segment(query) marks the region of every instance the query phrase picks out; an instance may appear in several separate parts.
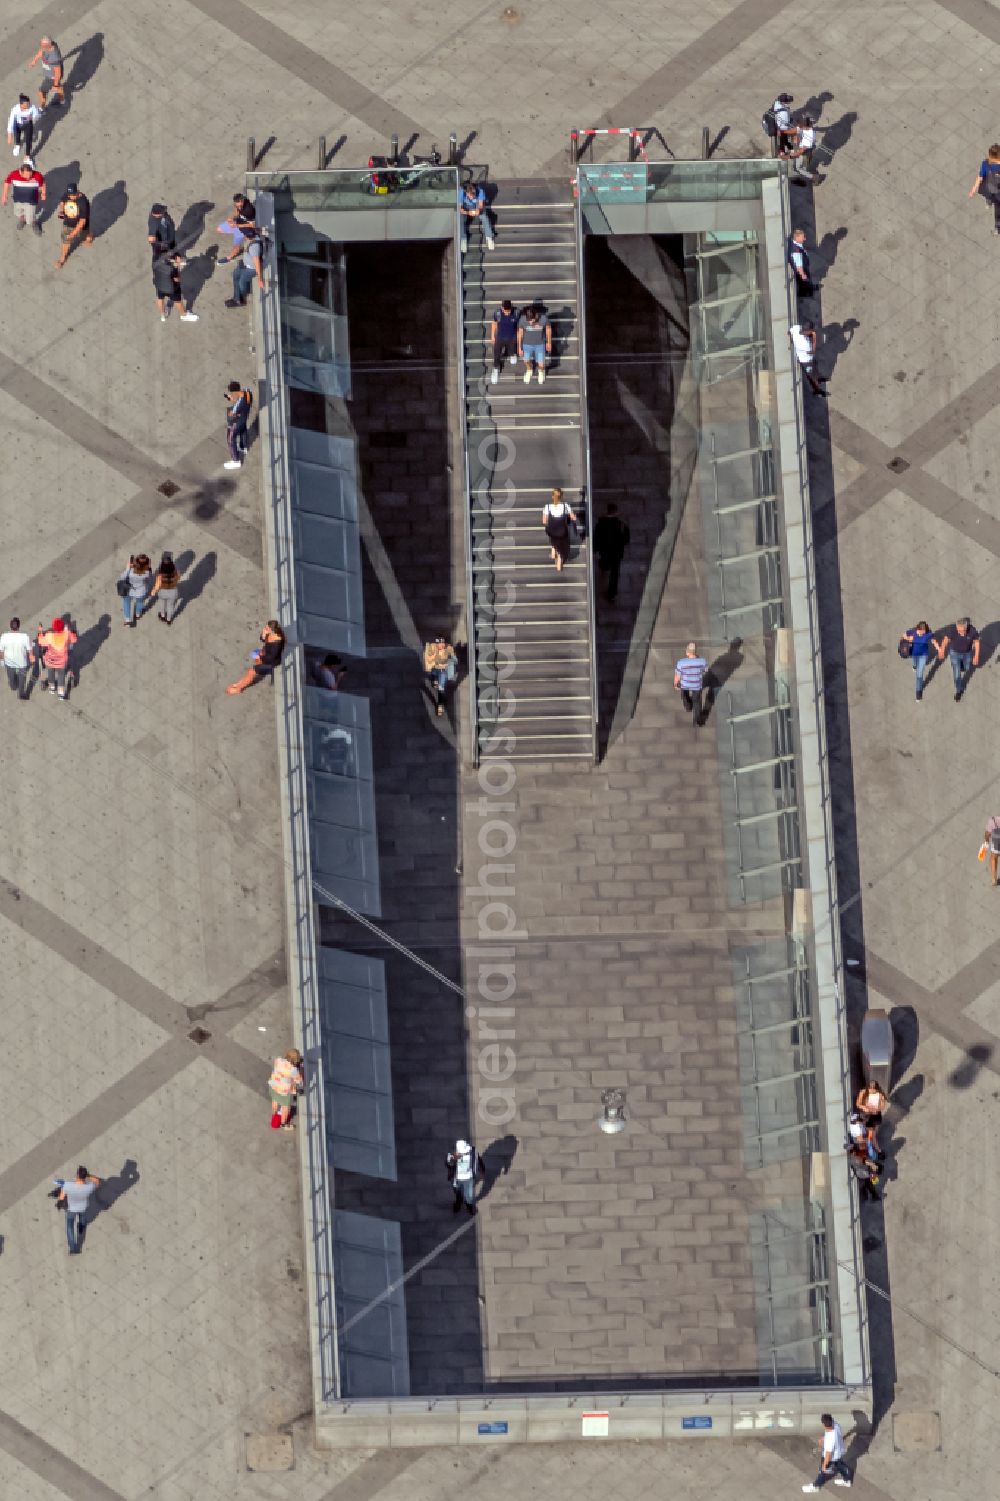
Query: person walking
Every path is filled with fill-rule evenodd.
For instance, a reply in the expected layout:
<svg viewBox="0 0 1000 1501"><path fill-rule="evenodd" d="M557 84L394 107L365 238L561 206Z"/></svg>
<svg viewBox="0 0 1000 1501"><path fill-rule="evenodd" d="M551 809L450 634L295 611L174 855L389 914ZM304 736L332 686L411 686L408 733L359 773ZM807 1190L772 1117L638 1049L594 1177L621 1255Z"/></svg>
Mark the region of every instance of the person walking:
<svg viewBox="0 0 1000 1501"><path fill-rule="evenodd" d="M249 670L238 680L226 687L227 695L237 695L266 678L270 677L280 664L286 644L285 634L278 620L268 620L260 635L260 647L251 654Z"/></svg>
<svg viewBox="0 0 1000 1501"><path fill-rule="evenodd" d="M969 199L981 194L992 207L994 214L994 232L1000 236L1000 143L989 146L987 155L981 163L978 174L968 194Z"/></svg>
<svg viewBox="0 0 1000 1501"><path fill-rule="evenodd" d="M90 228L90 219L91 209L89 199L81 193L75 183L70 183L59 205L56 213L62 222L62 248L59 260L55 264L57 269L61 268L72 251L78 244L91 245L94 238Z"/></svg>
<svg viewBox="0 0 1000 1501"><path fill-rule="evenodd" d="M472 223L478 222L488 250L494 250L493 226L491 213L486 203L484 186L468 182L458 188L458 211L460 219L461 239L461 253L466 253L468 249L468 235Z"/></svg>
<svg viewBox="0 0 1000 1501"><path fill-rule="evenodd" d="M252 407L252 393L246 389L237 381L230 381L224 396L227 403L226 420L226 429L229 458L222 467L228 471L241 468L247 449L247 429Z"/></svg>
<svg viewBox="0 0 1000 1501"><path fill-rule="evenodd" d="M256 277L260 292L266 291L263 270L263 246L259 236L255 231L247 237L240 249L238 257L229 257L238 261L232 273L233 297L225 302L226 307L244 307Z"/></svg>
<svg viewBox="0 0 1000 1501"><path fill-rule="evenodd" d="M879 1150L877 1142L877 1125L860 1110L854 1109L848 1119L848 1149L862 1148L870 1160L880 1165L884 1162L885 1154ZM881 1124L881 1115L876 1120Z"/></svg>
<svg viewBox="0 0 1000 1501"><path fill-rule="evenodd" d="M159 599L160 607L156 617L167 625L171 625L178 607L180 576L171 552L163 551L150 594L150 603L155 599Z"/></svg>
<svg viewBox="0 0 1000 1501"><path fill-rule="evenodd" d="M15 616L10 619L8 630L0 635L0 657L6 670L9 687L22 701L28 698L27 685L30 668L36 660L30 636L22 630L19 617Z"/></svg>
<svg viewBox="0 0 1000 1501"><path fill-rule="evenodd" d="M472 1144L460 1138L456 1142L454 1149L445 1156L448 1178L454 1192L453 1213L458 1213L464 1204L471 1217L477 1213L475 1194L477 1179L485 1176L485 1170L478 1152Z"/></svg>
<svg viewBox="0 0 1000 1501"><path fill-rule="evenodd" d="M7 128L7 141L12 147L12 154L16 159L23 149L25 156L31 157L34 132L41 119L41 112L37 106L32 103L29 96L22 93L10 112Z"/></svg>
<svg viewBox="0 0 1000 1501"><path fill-rule="evenodd" d="M809 182L815 181L815 174L813 170L813 160L816 144L816 129L811 117L803 116L801 121L793 127L793 133L789 143L781 153L782 158L794 163L793 170L795 175Z"/></svg>
<svg viewBox="0 0 1000 1501"><path fill-rule="evenodd" d="M85 1166L81 1165L77 1168L75 1180L63 1180L57 1202L65 1204L67 1241L70 1254L78 1254L82 1249L82 1239L91 1198L101 1184L101 1179L89 1173Z"/></svg>
<svg viewBox="0 0 1000 1501"><path fill-rule="evenodd" d="M786 250L786 258L793 271L797 295L806 296L813 294L816 289L811 279L810 259L806 246L806 233L804 229L794 229L788 240Z"/></svg>
<svg viewBox="0 0 1000 1501"><path fill-rule="evenodd" d="M435 691L436 713L439 718L445 713L445 701L447 688L454 682L457 674L457 656L453 646L449 644L444 636L438 636L432 641L425 644L423 663L425 673L430 679Z"/></svg>
<svg viewBox="0 0 1000 1501"><path fill-rule="evenodd" d="M950 648L952 672L955 690L954 697L956 703L960 702L967 686L973 670L979 666L981 646L980 635L977 629L973 626L969 617L964 617L957 622L953 634L949 628L937 646L939 660L943 660Z"/></svg>
<svg viewBox="0 0 1000 1501"><path fill-rule="evenodd" d="M46 200L46 189L44 177L35 167L31 159L25 156L20 163L4 180L0 201L5 207L11 194L13 198L18 229L29 225L37 235L42 233L38 206Z"/></svg>
<svg viewBox="0 0 1000 1501"><path fill-rule="evenodd" d="M828 393L823 389L826 379L817 375L814 368L818 337L814 323L810 320L804 320L800 323L793 324L788 331L793 350L803 376L808 383L812 393L826 399Z"/></svg>
<svg viewBox="0 0 1000 1501"><path fill-rule="evenodd" d="M998 862L1000 862L1000 815L993 815L988 820L979 853L979 860L984 861L988 854L992 886L996 887L998 883ZM0 636L0 652L3 648L4 636Z"/></svg>
<svg viewBox="0 0 1000 1501"><path fill-rule="evenodd" d="M46 673L48 691L56 694L62 700L67 699L67 680L69 672L70 648L77 643L77 635L60 616L52 620L49 631L40 626L37 636L37 646L42 655L42 663Z"/></svg>
<svg viewBox="0 0 1000 1501"><path fill-rule="evenodd" d="M619 518L617 505L611 501L607 506L604 514L598 520L594 529L593 544L600 570L607 575L606 597L611 603L616 599L621 563L630 539L629 527Z"/></svg>
<svg viewBox="0 0 1000 1501"><path fill-rule="evenodd" d="M295 1130L294 1123L290 1120L296 1095L304 1089L303 1060L301 1052L293 1048L274 1061L268 1085L271 1108L271 1124L274 1129Z"/></svg>
<svg viewBox="0 0 1000 1501"><path fill-rule="evenodd" d="M850 1487L852 1483L850 1471L843 1458L844 1452L843 1434L840 1426L828 1412L821 1415L823 1432L818 1442L821 1455L821 1466L815 1482L803 1485L801 1490L805 1493L813 1493L819 1490L834 1475L835 1483L842 1486Z"/></svg>
<svg viewBox="0 0 1000 1501"><path fill-rule="evenodd" d="M124 626L134 628L144 611L153 583L152 565L147 554L131 555L128 565L119 576L117 582L117 591L121 600Z"/></svg>
<svg viewBox="0 0 1000 1501"><path fill-rule="evenodd" d="M38 49L28 65L33 68L37 63L41 63L42 75L38 92L38 106L44 110L48 103L61 106L65 101L63 58L59 46L51 37L42 36ZM52 93L51 102L48 96Z"/></svg>
<svg viewBox="0 0 1000 1501"><path fill-rule="evenodd" d="M522 313L518 323L517 354L525 360L524 384L530 384L533 365L537 368L539 386L545 382L546 361L552 358L552 331L551 324L544 310L536 306L531 306Z"/></svg>
<svg viewBox="0 0 1000 1501"><path fill-rule="evenodd" d="M160 256L154 255L152 266L152 280L161 322L166 322L175 301L183 309L179 320L190 322L200 320L192 310L190 299L184 294L181 272L188 263L181 253L174 251Z"/></svg>
<svg viewBox="0 0 1000 1501"><path fill-rule="evenodd" d="M937 651L934 635L926 620L921 620L900 638L901 655L910 659L915 673L915 693L916 701L922 701L924 682L931 650Z"/></svg>
<svg viewBox="0 0 1000 1501"><path fill-rule="evenodd" d="M493 363L491 374L491 384L497 384L504 360L508 359L512 367L516 367L518 359L519 314L509 298L503 300L495 310L492 317L490 335Z"/></svg>
<svg viewBox="0 0 1000 1501"><path fill-rule="evenodd" d="M550 555L557 572L561 572L569 558L571 538L570 526L578 524L576 516L564 499L562 489L557 487L551 491L550 502L543 507L542 522L550 544Z"/></svg>
<svg viewBox="0 0 1000 1501"><path fill-rule="evenodd" d="M703 708L702 701L705 674L707 670L707 661L699 655L696 643L692 641L687 644L684 657L675 664L674 689L680 691L685 710L693 713L695 723L701 725Z"/></svg>
<svg viewBox="0 0 1000 1501"><path fill-rule="evenodd" d="M176 230L174 222L166 205L161 203L154 203L151 208L147 225L147 238L151 248L153 265L155 266L158 258L176 252Z"/></svg>

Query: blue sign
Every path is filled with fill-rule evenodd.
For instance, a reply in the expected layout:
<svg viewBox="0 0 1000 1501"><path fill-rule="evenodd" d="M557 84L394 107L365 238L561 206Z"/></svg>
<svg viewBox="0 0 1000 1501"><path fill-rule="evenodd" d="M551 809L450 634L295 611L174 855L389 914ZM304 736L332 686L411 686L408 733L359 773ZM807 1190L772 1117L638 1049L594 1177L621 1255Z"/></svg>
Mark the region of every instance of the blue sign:
<svg viewBox="0 0 1000 1501"><path fill-rule="evenodd" d="M496 1421L494 1422L478 1423L478 1435L508 1435L508 1421Z"/></svg>
<svg viewBox="0 0 1000 1501"><path fill-rule="evenodd" d="M711 1430L714 1422L710 1416L692 1416L682 1418L682 1430Z"/></svg>

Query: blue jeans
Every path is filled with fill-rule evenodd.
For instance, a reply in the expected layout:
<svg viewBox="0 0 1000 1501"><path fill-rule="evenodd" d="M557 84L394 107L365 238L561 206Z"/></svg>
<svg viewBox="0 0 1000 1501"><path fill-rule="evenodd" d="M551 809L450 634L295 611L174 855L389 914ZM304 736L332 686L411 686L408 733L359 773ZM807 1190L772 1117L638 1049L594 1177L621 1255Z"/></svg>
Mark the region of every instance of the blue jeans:
<svg viewBox="0 0 1000 1501"><path fill-rule="evenodd" d="M460 1182L456 1180L454 1187L456 1197L460 1196L466 1205L471 1208L474 1204L475 1200L475 1178L471 1177Z"/></svg>
<svg viewBox="0 0 1000 1501"><path fill-rule="evenodd" d="M121 602L124 622L131 625L142 613L145 602L145 597L137 597L131 594L122 598Z"/></svg>
<svg viewBox="0 0 1000 1501"><path fill-rule="evenodd" d="M250 293L255 277L254 271L240 264L232 273L234 299L239 302L244 302Z"/></svg>
<svg viewBox="0 0 1000 1501"><path fill-rule="evenodd" d="M838 1475L845 1480L851 1480L851 1474L846 1462L842 1459L830 1461L830 1468L826 1470L821 1469L814 1483L818 1488L822 1488L833 1475Z"/></svg>
<svg viewBox="0 0 1000 1501"><path fill-rule="evenodd" d="M972 649L956 652L953 643L950 647L950 657L956 693L961 693L963 689L963 679L967 678L971 671L972 663Z"/></svg>
<svg viewBox="0 0 1000 1501"><path fill-rule="evenodd" d="M67 1242L71 1252L76 1252L79 1248L80 1235L85 1221L85 1212L71 1212L67 1210L65 1214Z"/></svg>
<svg viewBox="0 0 1000 1501"><path fill-rule="evenodd" d="M930 658L929 653L925 653L919 656L915 654L912 658L912 663L915 673L915 690L918 695L923 692L924 680L927 671Z"/></svg>

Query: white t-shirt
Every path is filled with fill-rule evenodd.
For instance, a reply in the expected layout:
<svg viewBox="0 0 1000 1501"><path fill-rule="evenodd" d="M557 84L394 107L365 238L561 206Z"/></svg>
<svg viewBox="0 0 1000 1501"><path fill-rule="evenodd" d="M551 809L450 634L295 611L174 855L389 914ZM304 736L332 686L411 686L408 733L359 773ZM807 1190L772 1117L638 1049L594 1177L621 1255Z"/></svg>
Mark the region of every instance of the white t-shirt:
<svg viewBox="0 0 1000 1501"><path fill-rule="evenodd" d="M16 669L26 668L29 664L29 654L31 650L31 639L25 632L13 632L9 631L0 634L0 656L2 656L4 665Z"/></svg>
<svg viewBox="0 0 1000 1501"><path fill-rule="evenodd" d="M823 1444L823 1455L824 1461L835 1461L843 1458L844 1448L842 1431L839 1423L834 1422L832 1429L824 1429Z"/></svg>
<svg viewBox="0 0 1000 1501"><path fill-rule="evenodd" d="M791 122L791 113L787 106L782 104L780 100L776 99L772 107L774 117L776 126L779 131L787 130L790 126Z"/></svg>
<svg viewBox="0 0 1000 1501"><path fill-rule="evenodd" d="M7 133L13 135L15 124L25 125L29 123L36 126L41 119L41 114L36 105L32 104L23 110L19 103L12 107L8 120Z"/></svg>
<svg viewBox="0 0 1000 1501"><path fill-rule="evenodd" d="M814 351L812 341L802 330L800 325L796 324L791 326L789 331L796 357L802 365L807 365L812 363L814 356Z"/></svg>
<svg viewBox="0 0 1000 1501"><path fill-rule="evenodd" d="M814 127L801 127L797 142L797 149L807 151L813 149L815 145L816 135Z"/></svg>

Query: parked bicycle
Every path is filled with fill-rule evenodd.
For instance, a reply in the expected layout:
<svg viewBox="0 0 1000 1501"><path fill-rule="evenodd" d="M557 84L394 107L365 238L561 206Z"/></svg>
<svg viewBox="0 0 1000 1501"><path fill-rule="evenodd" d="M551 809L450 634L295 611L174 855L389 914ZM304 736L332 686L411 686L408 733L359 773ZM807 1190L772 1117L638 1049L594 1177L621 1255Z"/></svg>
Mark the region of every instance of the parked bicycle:
<svg viewBox="0 0 1000 1501"><path fill-rule="evenodd" d="M362 177L360 185L363 191L376 196L386 196L419 186L446 187L452 180L449 173L429 170L441 166L442 156L434 145L429 156L424 157L414 156L404 164L399 162L393 163L387 156L371 155L368 161L369 172Z"/></svg>

